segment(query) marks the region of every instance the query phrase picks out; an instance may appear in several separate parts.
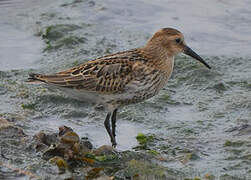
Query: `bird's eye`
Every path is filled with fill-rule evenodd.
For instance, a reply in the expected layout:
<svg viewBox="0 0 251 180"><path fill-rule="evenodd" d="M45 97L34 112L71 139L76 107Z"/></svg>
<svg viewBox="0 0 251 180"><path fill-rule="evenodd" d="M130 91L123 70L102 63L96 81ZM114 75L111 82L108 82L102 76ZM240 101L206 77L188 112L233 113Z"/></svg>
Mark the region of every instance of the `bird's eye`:
<svg viewBox="0 0 251 180"><path fill-rule="evenodd" d="M179 38L177 38L175 39L176 43L181 43L181 39Z"/></svg>

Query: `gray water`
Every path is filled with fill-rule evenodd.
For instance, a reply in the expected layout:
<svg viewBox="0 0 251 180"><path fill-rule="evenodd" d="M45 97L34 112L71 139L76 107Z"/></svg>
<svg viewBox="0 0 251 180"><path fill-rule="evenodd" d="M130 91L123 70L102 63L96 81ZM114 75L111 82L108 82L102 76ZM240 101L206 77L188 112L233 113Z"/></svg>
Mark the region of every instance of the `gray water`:
<svg viewBox="0 0 251 180"><path fill-rule="evenodd" d="M180 170L190 176L203 176L207 173L220 177L225 174L248 179L251 175L250 157L251 153L250 132L242 133L239 127L251 123L251 70L251 35L251 5L248 1L220 0L202 1L190 0L169 1L161 0L120 1L112 0L98 2L89 0L79 1L47 1L39 2L31 0L23 1L0 1L0 79L0 115L8 119L12 119L15 123L23 128L28 135L33 135L41 130L56 131L60 125L66 125L71 127L81 136L88 136L96 147L110 142L104 128L103 123L105 112L101 110L96 110L87 103L77 102L64 96L59 92L53 92L41 86L30 86L23 84L29 72L50 73L65 69L90 59L110 53L142 46L155 31L163 27L174 27L184 33L187 44L200 55L212 66L212 70L208 70L189 57L179 56L176 60L175 69L167 87L161 91L160 95L145 102L121 109L118 118L118 151L130 150L137 145L136 136L139 132L153 134L161 140L153 148L160 152L168 161L158 162L164 166ZM52 25L60 33L59 37L50 41L50 47L41 34L45 33L47 27ZM23 155L21 164L12 164L17 167L26 168L35 162ZM191 152L197 155L199 159L182 164L187 152ZM240 146L231 146L226 142L242 142ZM22 106L32 104L35 108L25 109ZM166 152L177 151L175 156ZM15 150L10 150L9 155L15 154ZM227 131L234 127L237 131ZM69 31L68 27L75 27ZM83 38L80 42L77 38Z"/></svg>

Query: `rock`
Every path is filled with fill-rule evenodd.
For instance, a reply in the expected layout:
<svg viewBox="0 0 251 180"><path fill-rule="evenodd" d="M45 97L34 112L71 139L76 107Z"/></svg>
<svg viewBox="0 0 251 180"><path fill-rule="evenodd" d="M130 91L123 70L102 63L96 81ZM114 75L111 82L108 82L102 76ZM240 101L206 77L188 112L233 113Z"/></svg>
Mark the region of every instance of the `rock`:
<svg viewBox="0 0 251 180"><path fill-rule="evenodd" d="M73 129L67 126L63 126L65 125L59 127L59 136L61 136L65 134L67 132L73 132Z"/></svg>
<svg viewBox="0 0 251 180"><path fill-rule="evenodd" d="M62 126L60 127L59 128L59 132L57 136L54 132L54 134L46 134L43 132L37 133L36 137L38 141L37 148L40 149L44 149L45 145L47 146L43 154L43 158L47 160L52 158L56 156L63 158L65 160L73 160L80 159L82 158L84 154L89 153L90 151L89 147L85 146L85 143L87 144L92 147L92 145L88 140L84 143L81 143L78 134L74 132L72 128L66 126Z"/></svg>
<svg viewBox="0 0 251 180"><path fill-rule="evenodd" d="M57 141L58 143L58 138L56 133L51 134L47 134L43 131L41 131L35 135L34 138L39 142L44 144L48 146L52 146L51 145L56 143Z"/></svg>
<svg viewBox="0 0 251 180"><path fill-rule="evenodd" d="M27 136L21 128L16 126L12 123L5 119L1 118L0 119L0 136L4 138L8 138L23 137Z"/></svg>
<svg viewBox="0 0 251 180"><path fill-rule="evenodd" d="M95 179L93 178L97 179L95 178L100 178L102 172L103 175L104 168L93 168L89 171L88 172L86 178L87 179Z"/></svg>
<svg viewBox="0 0 251 180"><path fill-rule="evenodd" d="M52 145L57 143L59 141L56 133L51 134L47 134L43 131L38 132L40 133L35 134L33 138L35 141L35 146L36 152L38 152L43 151L43 152L48 149L48 147Z"/></svg>
<svg viewBox="0 0 251 180"><path fill-rule="evenodd" d="M63 173L68 169L68 165L65 160L61 157L56 156L52 158L49 160L49 162L54 163L56 164L59 170L59 173Z"/></svg>
<svg viewBox="0 0 251 180"><path fill-rule="evenodd" d="M110 155L112 155L116 153L115 149L111 146L105 145L102 146L92 151L93 154L97 156Z"/></svg>
<svg viewBox="0 0 251 180"><path fill-rule="evenodd" d="M80 141L80 145L83 147L85 147L90 150L93 149L93 145L91 143L88 139L88 137L82 137Z"/></svg>
<svg viewBox="0 0 251 180"><path fill-rule="evenodd" d="M60 141L63 143L65 143L73 145L76 143L79 143L79 139L80 140L78 135L74 132L67 132L61 137Z"/></svg>

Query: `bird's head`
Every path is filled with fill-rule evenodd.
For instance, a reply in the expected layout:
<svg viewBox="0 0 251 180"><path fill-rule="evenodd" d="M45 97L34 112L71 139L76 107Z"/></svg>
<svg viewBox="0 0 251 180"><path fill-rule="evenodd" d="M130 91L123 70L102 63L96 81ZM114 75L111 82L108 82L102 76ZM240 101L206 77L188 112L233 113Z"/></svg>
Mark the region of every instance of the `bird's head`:
<svg viewBox="0 0 251 180"><path fill-rule="evenodd" d="M183 53L192 57L204 64L206 67L210 69L211 67L196 53L190 48L185 43L183 34L177 30L172 28L163 28L156 32L153 36L149 41L147 45L148 46L155 46L155 50L158 47L163 51L167 52L168 55L172 57L180 53Z"/></svg>

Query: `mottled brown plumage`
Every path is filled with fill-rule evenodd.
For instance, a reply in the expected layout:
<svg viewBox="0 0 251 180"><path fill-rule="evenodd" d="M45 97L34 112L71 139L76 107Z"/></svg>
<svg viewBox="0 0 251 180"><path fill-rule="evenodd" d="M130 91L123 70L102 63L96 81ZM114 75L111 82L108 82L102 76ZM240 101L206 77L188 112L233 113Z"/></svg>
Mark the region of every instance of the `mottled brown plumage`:
<svg viewBox="0 0 251 180"><path fill-rule="evenodd" d="M30 82L35 81L40 81L59 88L81 100L102 104L107 108L108 112L105 122L106 129L111 139L112 144L116 147L115 132L116 114L119 107L129 104L139 102L152 97L157 94L166 84L173 70L174 58L177 54L183 52L193 57L201 62L209 68L210 68L201 57L200 57L187 46L186 45L182 33L173 28L164 28L157 31L144 47L127 51L117 53L101 57L65 71L59 72L51 75L31 74L29 78ZM109 121L111 114L112 130L111 130Z"/></svg>

